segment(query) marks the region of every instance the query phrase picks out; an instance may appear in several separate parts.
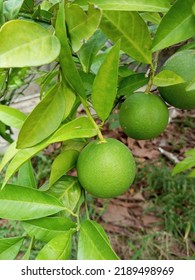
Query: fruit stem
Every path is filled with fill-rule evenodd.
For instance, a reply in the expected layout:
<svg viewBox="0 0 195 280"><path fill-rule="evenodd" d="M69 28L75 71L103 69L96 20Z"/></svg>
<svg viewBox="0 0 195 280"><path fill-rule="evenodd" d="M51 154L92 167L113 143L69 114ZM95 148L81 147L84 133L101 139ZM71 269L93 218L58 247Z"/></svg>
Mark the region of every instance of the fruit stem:
<svg viewBox="0 0 195 280"><path fill-rule="evenodd" d="M92 116L90 111L89 109L89 105L86 100L84 100L81 96L80 99L83 105L87 115L94 127L97 131L98 139L99 137L100 142L106 142L105 138L103 136L99 127L96 123Z"/></svg>
<svg viewBox="0 0 195 280"><path fill-rule="evenodd" d="M150 66L150 70L149 73L150 77L149 81L145 90L145 93L149 93L150 92L153 85L153 82L155 74L157 67L158 62L159 52L156 52L154 56L153 62Z"/></svg>

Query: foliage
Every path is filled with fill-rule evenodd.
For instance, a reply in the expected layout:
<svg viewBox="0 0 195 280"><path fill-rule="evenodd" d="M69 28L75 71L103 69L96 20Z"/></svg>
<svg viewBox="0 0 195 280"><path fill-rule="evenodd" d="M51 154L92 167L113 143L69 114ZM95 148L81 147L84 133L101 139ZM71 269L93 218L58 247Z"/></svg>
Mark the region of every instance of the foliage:
<svg viewBox="0 0 195 280"><path fill-rule="evenodd" d="M19 129L18 139L9 146L0 164L1 172L6 167L4 178L1 185L0 199L1 203L0 218L19 221L24 227L26 235L0 239L0 259L13 259L17 257L23 242L30 236L31 240L23 258L28 260L34 239L44 242L44 247L36 254L35 259L70 259L73 239L78 237L77 255L78 259L118 259L102 227L89 217L87 208L86 195L77 178L66 174L74 168L79 154L84 146L95 136L104 141L101 129L112 113L114 108L119 108L122 100L145 85L147 92L151 91L153 85L164 87L183 82L182 78L171 71L161 71L157 66L160 52L169 47L181 42L188 48L194 48L193 39L195 32L195 19L192 7L194 0L181 1L158 0L95 1L77 0L73 1L65 0L58 1L48 0L38 2L33 0L15 1L0 1L0 134L10 142L9 131L13 126ZM17 90L21 90L23 85L29 83L28 77L33 73L38 73L38 82L40 86L40 101L28 116L8 106ZM38 186L30 160L50 145L60 141L62 148L52 164L50 177L44 185ZM41 72L39 66L52 63L52 69L45 73ZM18 181L10 184L10 178L18 172ZM81 104L85 112L83 116L77 114ZM80 210L85 203L86 216L82 216ZM189 87L194 88L193 82ZM141 69L148 69L146 73Z"/></svg>

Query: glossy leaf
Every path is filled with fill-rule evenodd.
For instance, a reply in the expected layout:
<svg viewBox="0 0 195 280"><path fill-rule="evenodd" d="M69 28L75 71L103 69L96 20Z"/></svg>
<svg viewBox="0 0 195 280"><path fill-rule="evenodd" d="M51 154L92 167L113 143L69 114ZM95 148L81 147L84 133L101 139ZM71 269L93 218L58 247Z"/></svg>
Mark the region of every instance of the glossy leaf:
<svg viewBox="0 0 195 280"><path fill-rule="evenodd" d="M36 188L37 186L37 184L33 168L30 160L28 160L21 166L18 172L17 183L18 185L26 187Z"/></svg>
<svg viewBox="0 0 195 280"><path fill-rule="evenodd" d="M104 10L111 10L130 11L141 11L160 12L165 12L169 9L170 5L168 0L120 0L122 1L114 0L89 0L91 1L85 0L76 0L75 3L83 5L87 5L88 1L90 3L95 4L100 8Z"/></svg>
<svg viewBox="0 0 195 280"><path fill-rule="evenodd" d="M98 134L97 133L96 129L93 126L91 122L88 117L82 116L84 117L80 117L72 121L61 126L52 136L49 140L49 143L53 143L63 141L70 139L77 138L85 138L92 137Z"/></svg>
<svg viewBox="0 0 195 280"><path fill-rule="evenodd" d="M22 5L24 0L6 0L8 1L4 1L4 15L8 20L15 19L17 17Z"/></svg>
<svg viewBox="0 0 195 280"><path fill-rule="evenodd" d="M121 39L121 49L125 52L130 56L138 61L145 63L150 64L152 59L150 47L151 47L151 40L150 36L149 31L145 22L137 12L132 12L110 11L105 11L100 25L101 28L108 38L115 42Z"/></svg>
<svg viewBox="0 0 195 280"><path fill-rule="evenodd" d="M53 185L58 179L64 175L75 166L79 153L78 151L74 150L68 150L60 153L55 159L52 164L51 169L51 173L49 181L49 186Z"/></svg>
<svg viewBox="0 0 195 280"><path fill-rule="evenodd" d="M153 41L152 48L153 51L157 51L168 47L172 45L180 42L186 40L191 37L194 36L195 32L195 19L194 15L192 11L192 5L194 4L194 0L179 0L175 2L175 3L169 11L164 17L161 22L158 28L155 36Z"/></svg>
<svg viewBox="0 0 195 280"><path fill-rule="evenodd" d="M0 191L0 217L5 219L18 220L27 220L39 218L54 214L64 210L63 205L56 198L49 195L41 191L30 188L20 186L12 185L6 185L4 189Z"/></svg>
<svg viewBox="0 0 195 280"><path fill-rule="evenodd" d="M66 208L72 211L74 210L81 196L81 187L76 177L68 176L63 176L63 177L59 179L56 183L55 182L47 192L49 194L53 196L54 196L61 201Z"/></svg>
<svg viewBox="0 0 195 280"><path fill-rule="evenodd" d="M144 73L139 73L137 74L133 74L125 78L120 82L118 91L118 95L120 96L125 95L129 95L143 86L146 85L149 79L149 78L146 77Z"/></svg>
<svg viewBox="0 0 195 280"><path fill-rule="evenodd" d="M56 27L55 25L56 31L56 35L60 41L61 45L61 51L59 57L60 65L62 70L63 76L66 81L74 91L77 94L84 99L86 98L85 90L80 76L76 67L74 61L72 57L72 53L69 45L65 23L65 17L64 0L62 0L59 6L59 9L56 20Z"/></svg>
<svg viewBox="0 0 195 280"><path fill-rule="evenodd" d="M70 35L73 51L76 52L80 49L84 41L87 41L94 33L97 29L99 25L101 18L101 11L90 4L89 7L87 14L86 14L80 6L76 5L71 5L66 8L66 18L68 29Z"/></svg>
<svg viewBox="0 0 195 280"><path fill-rule="evenodd" d="M115 46L111 48L105 59L100 67L93 84L92 95L92 100L93 106L97 113L101 119L101 120L105 121L108 117L113 108L114 101L116 97L117 92L118 70L119 57L120 47L120 42L118 42Z"/></svg>
<svg viewBox="0 0 195 280"><path fill-rule="evenodd" d="M36 258L36 260L68 260L70 256L71 251L72 239L72 232L71 230L67 232L66 232L55 237L48 242L39 252Z"/></svg>
<svg viewBox="0 0 195 280"><path fill-rule="evenodd" d="M0 121L1 121L7 125L16 128L21 128L26 118L26 115L20 111L14 108L4 105L0 105Z"/></svg>
<svg viewBox="0 0 195 280"><path fill-rule="evenodd" d="M46 243L50 241L52 239L60 234L65 233L65 232L76 228L76 224L68 218L60 217L47 217L39 219L38 219L22 222L22 225L27 234L32 237L34 236L36 240L38 240L42 241Z"/></svg>
<svg viewBox="0 0 195 280"><path fill-rule="evenodd" d="M59 126L62 121L64 115L65 107L65 98L60 86L58 85L53 88L38 104L33 110L27 118L18 135L17 148L25 148L30 147L39 143L53 133Z"/></svg>
<svg viewBox="0 0 195 280"><path fill-rule="evenodd" d="M44 28L38 24L30 21L20 20L11 20L3 25L0 31L0 68L17 67L34 66L38 66L49 63L55 60L58 56L60 52L60 45L59 41L56 37L52 35Z"/></svg>
<svg viewBox="0 0 195 280"><path fill-rule="evenodd" d="M24 237L9 237L11 238L6 238L0 239L0 260L14 260L16 256L17 256L19 252L24 239Z"/></svg>
<svg viewBox="0 0 195 280"><path fill-rule="evenodd" d="M185 81L182 77L178 75L174 72L169 70L163 70L154 77L153 84L160 87L164 87L181 83L185 82Z"/></svg>
<svg viewBox="0 0 195 280"><path fill-rule="evenodd" d="M111 247L111 246L105 233L101 226L96 223L96 222L88 220L86 220L81 224L78 243L78 260L116 260L119 258L118 257Z"/></svg>
<svg viewBox="0 0 195 280"><path fill-rule="evenodd" d="M98 52L104 45L107 40L107 38L101 30L97 30L94 34L87 42L83 44L79 52L79 58L82 65L84 71L87 73L89 72L90 68L94 58Z"/></svg>

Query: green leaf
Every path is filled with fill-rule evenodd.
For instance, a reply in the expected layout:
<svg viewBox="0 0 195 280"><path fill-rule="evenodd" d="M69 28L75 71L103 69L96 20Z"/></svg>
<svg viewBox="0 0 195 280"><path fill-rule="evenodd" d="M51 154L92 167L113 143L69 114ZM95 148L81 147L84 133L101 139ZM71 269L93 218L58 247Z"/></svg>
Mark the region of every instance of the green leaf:
<svg viewBox="0 0 195 280"><path fill-rule="evenodd" d="M0 171L4 168L9 161L17 154L18 150L16 148L16 142L14 142L10 144L5 153L1 162L0 163Z"/></svg>
<svg viewBox="0 0 195 280"><path fill-rule="evenodd" d="M19 252L24 239L24 237L9 237L11 238L6 238L0 239L0 260L14 260L16 256L17 256Z"/></svg>
<svg viewBox="0 0 195 280"><path fill-rule="evenodd" d="M84 71L87 73L89 72L90 68L94 58L98 52L105 44L107 40L107 38L102 31L98 29L90 39L84 44L82 46L79 53L79 58L82 65Z"/></svg>
<svg viewBox="0 0 195 280"><path fill-rule="evenodd" d="M151 13L147 12L149 13L142 13L141 16L144 20L152 23L155 24L159 25L162 19L159 13Z"/></svg>
<svg viewBox="0 0 195 280"><path fill-rule="evenodd" d="M38 66L49 63L55 60L58 56L60 52L60 45L59 41L56 37L52 35L44 28L38 24L30 21L20 20L11 20L3 25L0 31L0 68L18 67L33 66Z"/></svg>
<svg viewBox="0 0 195 280"><path fill-rule="evenodd" d="M81 187L79 183L77 178L72 176L62 176L57 182L53 184L49 190L47 191L46 192L51 195L54 196L61 201L66 208L72 211L74 210L81 196Z"/></svg>
<svg viewBox="0 0 195 280"><path fill-rule="evenodd" d="M161 22L158 28L152 44L152 51L154 52L168 47L172 45L180 42L186 40L191 37L194 36L195 32L195 18L192 11L192 5L194 4L194 0L179 0L175 2L175 3L169 11L164 17Z"/></svg>
<svg viewBox="0 0 195 280"><path fill-rule="evenodd" d="M96 222L88 220L86 220L81 224L78 245L78 260L116 260L120 259L118 257L111 247L110 242L109 244L108 238L105 237L106 235L103 229Z"/></svg>
<svg viewBox="0 0 195 280"><path fill-rule="evenodd" d="M0 105L0 120L7 125L16 128L21 128L26 118L26 115L20 111L14 108L4 105Z"/></svg>
<svg viewBox="0 0 195 280"><path fill-rule="evenodd" d="M47 217L39 219L38 219L22 222L22 225L27 234L31 237L33 237L34 236L36 240L40 240L46 243L50 241L52 239L60 234L65 233L65 232L76 228L76 224L68 218L60 217Z"/></svg>
<svg viewBox="0 0 195 280"><path fill-rule="evenodd" d="M51 169L51 173L49 181L49 186L53 185L58 179L64 175L75 166L79 153L78 151L74 150L68 150L60 153L55 159L52 164Z"/></svg>
<svg viewBox="0 0 195 280"><path fill-rule="evenodd" d="M37 187L37 183L35 177L33 168L30 160L28 160L21 166L18 172L17 184L21 186L35 188Z"/></svg>
<svg viewBox="0 0 195 280"><path fill-rule="evenodd" d="M36 258L36 260L68 260L70 256L72 243L72 232L71 230L69 231L64 233L57 236L52 239L41 249Z"/></svg>
<svg viewBox="0 0 195 280"><path fill-rule="evenodd" d="M163 70L154 77L153 84L160 87L164 87L173 85L185 82L185 81L182 77L178 75L174 72L169 70Z"/></svg>
<svg viewBox="0 0 195 280"><path fill-rule="evenodd" d="M63 76L66 81L74 91L77 94L84 99L86 99L85 89L84 89L82 81L74 62L73 58L72 57L72 53L69 45L65 23L65 17L64 0L62 0L59 6L59 9L56 20L56 27L55 25L56 31L56 35L60 41L61 45L61 50L59 58L60 64L62 71Z"/></svg>
<svg viewBox="0 0 195 280"><path fill-rule="evenodd" d="M64 210L63 205L54 197L50 196L50 195L35 189L14 185L7 184L4 189L0 191L0 205L1 203L0 212L0 218L15 220L27 220L39 218L54 214Z"/></svg>
<svg viewBox="0 0 195 280"><path fill-rule="evenodd" d="M170 5L168 0L119 0L121 1L115 0L89 0L91 1L85 0L77 0L73 2L82 5L87 5L88 2L94 4L95 4L100 8L104 10L111 10L130 11L141 11L160 12L165 12L169 9Z"/></svg>
<svg viewBox="0 0 195 280"><path fill-rule="evenodd" d="M7 19L9 20L17 18L18 14L20 10L24 0L6 0L8 1L4 1L4 14L6 18Z"/></svg>
<svg viewBox="0 0 195 280"><path fill-rule="evenodd" d="M64 141L71 139L78 138L88 138L97 135L97 131L96 130L93 126L91 122L88 118L84 116L76 119L72 121L61 126L50 138L43 141L39 144L34 147L18 150L16 150L16 153L14 157L8 166L6 172L2 187L4 187L7 182L11 177L19 168L23 163L30 159L35 155L46 147L50 144L57 142ZM12 155L9 153L6 159L6 161L10 160L10 156L12 159ZM4 159L4 163L5 165L5 160Z"/></svg>
<svg viewBox="0 0 195 280"><path fill-rule="evenodd" d="M186 157L187 156L191 156L195 157L195 149L191 149L185 152Z"/></svg>
<svg viewBox="0 0 195 280"><path fill-rule="evenodd" d="M63 89L58 85L53 88L33 110L27 118L22 127L18 136L17 148L25 148L30 147L39 143L53 133L59 126L62 121L64 115L65 107L65 101L64 94L61 89Z"/></svg>
<svg viewBox="0 0 195 280"><path fill-rule="evenodd" d="M172 175L175 175L182 172L187 170L193 167L195 167L195 157L188 157L186 158L180 162L176 164L177 165L173 168Z"/></svg>
<svg viewBox="0 0 195 280"><path fill-rule="evenodd" d="M115 42L121 39L121 49L125 52L130 56L138 61L148 64L151 64L152 59L150 47L151 47L151 40L149 31L145 22L137 12L132 12L110 11L104 11L103 16L100 27L105 34L110 39Z"/></svg>
<svg viewBox="0 0 195 280"><path fill-rule="evenodd" d="M84 116L82 117L80 117L72 121L61 126L52 136L49 140L49 143L52 143L64 141L69 139L78 138L88 138L97 135L97 131L96 130L91 122L88 117Z"/></svg>
<svg viewBox="0 0 195 280"><path fill-rule="evenodd" d="M118 42L115 46L111 48L101 66L97 74L93 84L92 95L92 102L93 106L100 118L104 121L106 120L113 108L114 101L116 97L117 92L118 70L119 57L120 47L120 42Z"/></svg>
<svg viewBox="0 0 195 280"><path fill-rule="evenodd" d="M195 90L195 79L194 79L190 82L189 83L186 88L186 91L190 91L188 92Z"/></svg>
<svg viewBox="0 0 195 280"><path fill-rule="evenodd" d="M65 109L63 119L63 121L68 117L71 112L72 109L74 105L76 100L76 96L72 89L67 85L64 83L62 83L62 89L64 93L65 103Z"/></svg>
<svg viewBox="0 0 195 280"><path fill-rule="evenodd" d="M145 73L139 73L137 74L133 74L125 78L120 82L118 91L118 95L120 96L124 95L128 95L132 94L135 90L137 90L148 83L149 80L150 79L145 76Z"/></svg>
<svg viewBox="0 0 195 280"><path fill-rule="evenodd" d="M77 5L71 5L66 7L66 18L68 29L70 35L73 51L76 52L80 49L84 41L87 41L94 33L97 29L100 23L101 17L101 11L90 4L89 7L87 14L84 12L82 8Z"/></svg>
<svg viewBox="0 0 195 280"><path fill-rule="evenodd" d="M29 260L30 258L31 251L34 243L34 237L32 237L29 245L25 253L22 258L22 260Z"/></svg>
<svg viewBox="0 0 195 280"><path fill-rule="evenodd" d="M4 21L3 8L3 2L4 1L0 0L0 27L3 25Z"/></svg>

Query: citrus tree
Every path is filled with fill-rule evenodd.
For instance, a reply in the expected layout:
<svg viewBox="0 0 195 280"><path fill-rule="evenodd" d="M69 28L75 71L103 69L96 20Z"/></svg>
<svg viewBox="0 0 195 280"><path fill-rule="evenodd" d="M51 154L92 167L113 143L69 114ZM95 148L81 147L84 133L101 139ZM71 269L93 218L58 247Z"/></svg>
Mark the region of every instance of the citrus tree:
<svg viewBox="0 0 195 280"><path fill-rule="evenodd" d="M119 121L122 128L128 136L137 139L150 139L159 135L168 125L168 104L180 108L190 109L195 108L195 70L194 63L195 7L194 0L123 0L119 1L111 0L46 0L42 1L26 0L0 1L0 85L1 95L0 116L1 134L5 136L7 128L16 128L19 132L17 140L11 143L0 164L0 170L6 170L0 193L0 218L19 221L24 229L24 236L0 239L0 259L15 259L25 239L31 240L23 258L28 260L34 242L39 239L44 244L35 259L70 259L73 239L77 241L77 259L118 259L103 228L96 222L90 219L87 203L87 194L102 198L113 198L127 191L134 179L136 171L135 161L130 150L118 140L104 137L102 129L114 110L119 113ZM28 116L10 106L6 95L22 84L26 75L36 69L38 77L37 81L40 86L40 101ZM61 142L60 150L51 166L50 175L46 183L38 187L31 162L33 157L50 145ZM163 66L159 65L161 55L169 46L173 46L174 53ZM50 70L46 72L39 71L40 66L50 64ZM66 175L75 167L77 171L77 176ZM17 173L17 181L13 184L10 180ZM83 109L82 114L78 114L79 108Z"/></svg>

